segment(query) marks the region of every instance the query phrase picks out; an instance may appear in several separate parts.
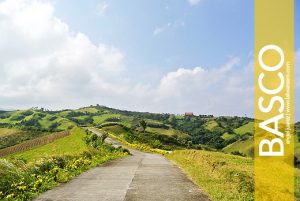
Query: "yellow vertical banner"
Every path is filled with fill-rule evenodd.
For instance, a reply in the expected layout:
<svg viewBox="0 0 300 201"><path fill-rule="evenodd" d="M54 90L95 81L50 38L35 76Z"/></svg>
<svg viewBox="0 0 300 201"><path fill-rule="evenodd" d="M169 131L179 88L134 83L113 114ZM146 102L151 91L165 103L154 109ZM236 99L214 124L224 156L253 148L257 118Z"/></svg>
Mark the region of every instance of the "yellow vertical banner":
<svg viewBox="0 0 300 201"><path fill-rule="evenodd" d="M294 0L255 0L255 101L255 184L255 200L260 201L294 201L294 102L294 19Z"/></svg>

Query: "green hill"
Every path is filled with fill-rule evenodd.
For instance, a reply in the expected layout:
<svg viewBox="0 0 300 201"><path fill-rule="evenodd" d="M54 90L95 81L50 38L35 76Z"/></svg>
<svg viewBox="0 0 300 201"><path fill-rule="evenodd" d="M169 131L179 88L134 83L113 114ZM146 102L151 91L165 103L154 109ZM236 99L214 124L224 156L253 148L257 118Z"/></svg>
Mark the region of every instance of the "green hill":
<svg viewBox="0 0 300 201"><path fill-rule="evenodd" d="M135 112L110 108L97 105L73 110L49 111L45 109L34 108L27 110L7 111L0 111L0 128L5 129L11 128L27 133L23 135L12 135L4 140L3 136L0 135L0 141L8 141L11 143L1 146L4 147L11 146L18 143L55 132L71 129L75 126L86 126L105 127L115 125L121 125L130 130L138 136L137 130L141 132L140 120L144 120L148 123L145 132L152 136L162 144L167 144L171 146L173 142L174 147L180 145L180 147L192 147L196 148L203 145L213 149L221 149L239 140L241 135L248 134L252 135L253 131L251 126L253 123L253 119L242 117L215 117L211 115L187 116L177 116L170 114L159 114L144 112ZM162 136L170 136L168 138Z"/></svg>
<svg viewBox="0 0 300 201"><path fill-rule="evenodd" d="M82 129L78 128L74 128L71 132L71 135L62 138L48 144L36 147L27 151L14 154L8 156L8 158L17 158L24 159L27 161L32 161L40 158L53 156L58 155L67 155L81 153L88 150L88 147L84 141L84 136L85 138L86 132Z"/></svg>
<svg viewBox="0 0 300 201"><path fill-rule="evenodd" d="M250 122L238 128L234 129L234 131L236 134L243 135L247 133L254 133L254 122Z"/></svg>
<svg viewBox="0 0 300 201"><path fill-rule="evenodd" d="M242 155L249 156L253 157L254 155L254 140L252 136L251 138L250 138L246 140L239 140L229 145L224 148L223 147L223 152L228 153L234 153L238 154L241 153Z"/></svg>

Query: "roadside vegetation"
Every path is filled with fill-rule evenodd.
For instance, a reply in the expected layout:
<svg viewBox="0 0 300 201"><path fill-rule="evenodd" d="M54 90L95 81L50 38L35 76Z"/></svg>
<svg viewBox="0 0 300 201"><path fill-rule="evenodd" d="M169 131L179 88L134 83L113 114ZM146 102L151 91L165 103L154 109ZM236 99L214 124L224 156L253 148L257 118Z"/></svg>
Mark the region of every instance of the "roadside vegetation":
<svg viewBox="0 0 300 201"><path fill-rule="evenodd" d="M51 188L61 182L65 182L84 171L110 159L121 157L129 154L128 150L120 148L115 148L104 143L105 137L109 136L132 148L147 152L153 152L162 154L174 161L187 172L194 181L210 195L213 200L253 200L253 145L254 123L253 119L245 117L215 117L211 115L192 115L188 116L168 114L159 114L144 112L134 112L115 109L97 105L73 110L50 111L42 108L33 108L29 110L7 111L0 111L0 151L50 136L55 133L69 130L71 134L58 139L7 155L0 159L0 199L15 200L27 200ZM296 182L295 194L300 201L300 123L296 123L295 152ZM106 135L99 137L79 127L95 127Z"/></svg>
<svg viewBox="0 0 300 201"><path fill-rule="evenodd" d="M175 151L169 155L165 156L174 161L206 192L213 200L232 201L232 200L249 201L254 200L253 163L253 159L243 157L230 155L217 152L211 152L200 150L184 150L180 151Z"/></svg>
<svg viewBox="0 0 300 201"><path fill-rule="evenodd" d="M173 161L187 173L194 182L210 196L212 200L229 201L234 200L249 201L254 200L254 183L253 179L254 167L254 160L249 157L244 157L231 155L218 152L199 150L178 150L166 155L165 156ZM295 200L300 201L300 170L295 167ZM275 189L265 189L274 192L272 193L277 193ZM286 167L290 169L294 167Z"/></svg>
<svg viewBox="0 0 300 201"><path fill-rule="evenodd" d="M128 155L128 150L117 148L105 143L103 139L85 130L78 128L74 128L71 135L57 140L51 143L20 153L8 156L7 158L0 158L0 200L28 200L36 196L41 193L46 191L61 183L67 182L72 178L89 169L95 167L104 162L109 160Z"/></svg>

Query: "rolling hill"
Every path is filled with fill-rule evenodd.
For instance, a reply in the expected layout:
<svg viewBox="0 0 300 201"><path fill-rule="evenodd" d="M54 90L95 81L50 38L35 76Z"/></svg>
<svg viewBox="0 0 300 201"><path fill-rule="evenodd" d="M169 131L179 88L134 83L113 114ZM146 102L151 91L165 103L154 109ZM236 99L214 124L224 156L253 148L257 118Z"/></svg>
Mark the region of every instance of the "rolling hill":
<svg viewBox="0 0 300 201"><path fill-rule="evenodd" d="M135 112L115 109L103 106L97 105L73 110L50 111L42 108L34 108L27 110L5 111L0 111L0 133L5 133L5 129L10 129L9 135L5 134L0 135L0 142L11 142L2 147L12 146L19 143L56 132L71 129L75 126L83 126L106 127L118 125L124 127L130 134L136 140L146 141L140 138L138 132L142 128L139 124L140 120L145 120L147 124L144 134L152 139L147 142L156 140L155 144L165 145L170 149L185 147L202 148L203 146L214 149L221 149L240 140L241 138L246 139L253 133L253 119L242 117L215 117L211 115L188 116L168 114L159 114L144 112ZM20 132L24 132L21 138Z"/></svg>
<svg viewBox="0 0 300 201"><path fill-rule="evenodd" d="M52 133L71 129L76 126L91 126L116 131L123 130L123 137L132 142L134 141L149 144L154 148L164 148L170 150L179 148L212 149L245 156L253 157L253 143L254 123L253 119L245 117L229 117L225 116L217 117L210 115L189 116L168 114L160 114L144 112L138 112L122 110L97 105L71 110L51 111L41 108L34 108L27 110L5 111L0 111L0 149L15 145L24 141L51 134ZM295 149L297 158L300 158L299 152L300 148L299 141L300 124L298 122L295 127L297 132ZM148 123L145 131L141 133L141 127L139 123L142 119Z"/></svg>

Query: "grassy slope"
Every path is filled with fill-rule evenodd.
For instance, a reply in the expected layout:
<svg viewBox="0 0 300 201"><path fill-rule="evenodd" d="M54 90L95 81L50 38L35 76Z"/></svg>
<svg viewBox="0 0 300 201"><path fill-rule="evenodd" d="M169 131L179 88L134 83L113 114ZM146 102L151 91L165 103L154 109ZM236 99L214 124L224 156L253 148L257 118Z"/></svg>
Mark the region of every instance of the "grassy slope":
<svg viewBox="0 0 300 201"><path fill-rule="evenodd" d="M222 137L224 140L229 140L235 137L237 135L233 134L230 134L227 132L223 134Z"/></svg>
<svg viewBox="0 0 300 201"><path fill-rule="evenodd" d="M218 123L214 120L210 120L212 121L208 121L205 125L205 128L209 130L212 130L218 126Z"/></svg>
<svg viewBox="0 0 300 201"><path fill-rule="evenodd" d="M298 139L298 136L296 136L295 139L295 146L294 144L295 155L298 159L299 161L300 159L300 143Z"/></svg>
<svg viewBox="0 0 300 201"><path fill-rule="evenodd" d="M243 141L240 140L231 144L224 148L223 147L223 151L226 153L229 153L233 152L238 151L246 155L246 156L250 156L252 157L254 153L253 152L253 138L250 138L250 139Z"/></svg>
<svg viewBox="0 0 300 201"><path fill-rule="evenodd" d="M6 118L0 119L0 123L18 124L19 123L23 120L27 120L26 121L33 119L37 119L39 123L40 123L42 127L47 129L52 124L56 122L61 124L59 127L59 129L64 130L68 128L69 126L74 125L72 126L76 125L76 124L68 119L64 118L65 111L58 114L47 114L39 111L31 110L16 110L18 111L8 112L6 113L11 115L10 116ZM34 113L29 115L24 116L24 118L18 119L16 121L15 117L23 116L21 115L25 112L27 111L31 111ZM51 117L55 117L53 116L58 117L54 120L51 120ZM39 116L39 115L43 115L44 116Z"/></svg>
<svg viewBox="0 0 300 201"><path fill-rule="evenodd" d="M254 122L250 122L236 129L234 129L235 133L242 135L248 132L253 133L254 131Z"/></svg>
<svg viewBox="0 0 300 201"><path fill-rule="evenodd" d="M19 130L17 129L4 128L0 128L0 137L3 137L11 135L22 131Z"/></svg>
<svg viewBox="0 0 300 201"><path fill-rule="evenodd" d="M224 152L226 153L230 153L234 151L238 151L248 156L253 156L253 146L254 148L253 142L253 138L250 138L250 139L243 141L240 140L231 144L224 148L223 149ZM242 135L248 132L254 132L254 127L253 129L254 124L253 122L249 122L249 123L235 130L236 133ZM295 139L295 155L299 160L300 158L300 143L298 139L298 137L296 134ZM297 127L295 127L295 129L300 129Z"/></svg>
<svg viewBox="0 0 300 201"><path fill-rule="evenodd" d="M196 183L214 200L218 201L245 200L243 201L253 200L254 193L253 190L253 177L254 167L253 160L250 158L241 157L217 152L200 151L190 150L184 150L180 151L174 151L173 153L166 156L180 166L193 180ZM296 200L300 201L300 170L295 168L295 190ZM278 193L275 188L273 189L267 189L272 193Z"/></svg>
<svg viewBox="0 0 300 201"><path fill-rule="evenodd" d="M72 154L80 153L86 150L87 150L87 146L83 140L83 139L85 135L85 131L82 129L76 127L76 128L72 129L72 133L71 135L57 140L51 143L20 153L14 154L7 157L10 158L21 158L30 161L44 157L55 155Z"/></svg>
<svg viewBox="0 0 300 201"><path fill-rule="evenodd" d="M179 136L183 136L184 137L188 135L184 133L175 129L171 128L167 129L161 128L154 128L148 127L147 126L146 131L154 133L162 134L170 136L175 135Z"/></svg>
<svg viewBox="0 0 300 201"><path fill-rule="evenodd" d="M253 161L252 159L215 152L188 150L181 151L175 151L171 154L166 156L177 163L180 167L184 169L189 176L214 200L230 201L233 200L253 200L253 183L252 179L253 175Z"/></svg>

